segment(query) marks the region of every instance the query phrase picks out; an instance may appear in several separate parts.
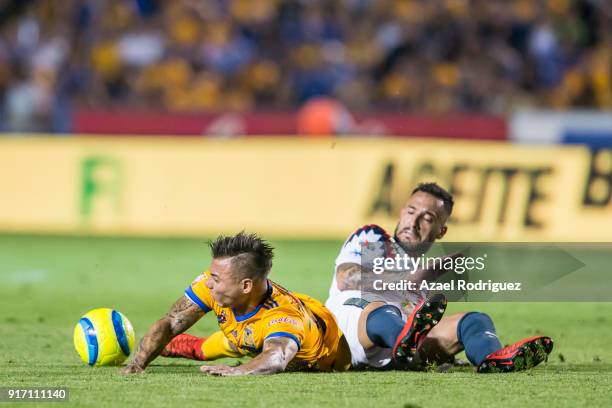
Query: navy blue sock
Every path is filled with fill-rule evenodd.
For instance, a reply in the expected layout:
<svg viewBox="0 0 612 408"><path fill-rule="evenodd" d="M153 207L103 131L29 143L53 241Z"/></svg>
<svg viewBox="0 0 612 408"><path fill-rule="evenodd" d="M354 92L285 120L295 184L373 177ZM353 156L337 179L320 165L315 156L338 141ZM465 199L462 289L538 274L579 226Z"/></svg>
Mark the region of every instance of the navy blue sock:
<svg viewBox="0 0 612 408"><path fill-rule="evenodd" d="M497 336L493 322L489 316L483 313L477 312L472 312L465 315L459 322L457 329L457 335L459 342L463 344L467 358L473 365L478 366L490 354L502 348L502 344Z"/></svg>
<svg viewBox="0 0 612 408"><path fill-rule="evenodd" d="M376 309L369 314L366 321L366 332L370 340L379 347L388 348L393 348L398 337L404 326L404 322L402 319L400 310L396 307L391 305L386 305Z"/></svg>

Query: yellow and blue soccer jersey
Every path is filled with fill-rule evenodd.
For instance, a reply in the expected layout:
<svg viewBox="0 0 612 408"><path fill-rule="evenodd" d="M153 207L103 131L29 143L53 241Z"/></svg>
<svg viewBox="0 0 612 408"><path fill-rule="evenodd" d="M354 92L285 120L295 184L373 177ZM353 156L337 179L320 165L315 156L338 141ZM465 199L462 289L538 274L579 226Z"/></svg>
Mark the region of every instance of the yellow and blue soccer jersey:
<svg viewBox="0 0 612 408"><path fill-rule="evenodd" d="M343 351L340 343L342 335L331 312L316 300L308 296L290 292L274 282L268 280L268 291L263 301L250 313L243 315L236 315L232 308L221 307L215 301L206 284L209 274L205 273L197 278L185 291L186 296L206 312L214 312L221 330L230 343L243 355L254 356L262 351L264 341L269 338L280 337L289 338L297 344L299 350L288 368L325 371L345 369Z"/></svg>

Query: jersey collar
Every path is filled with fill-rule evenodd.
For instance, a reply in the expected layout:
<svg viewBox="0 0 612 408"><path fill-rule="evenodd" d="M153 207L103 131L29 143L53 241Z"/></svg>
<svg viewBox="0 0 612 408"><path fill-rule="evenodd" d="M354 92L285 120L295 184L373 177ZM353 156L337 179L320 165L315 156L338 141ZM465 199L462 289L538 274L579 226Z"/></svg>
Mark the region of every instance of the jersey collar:
<svg viewBox="0 0 612 408"><path fill-rule="evenodd" d="M235 312L234 308L231 309L237 322L241 322L246 320L256 315L263 306L266 301L270 298L272 294L273 288L269 280L267 280L267 290L266 295L260 303L253 311L248 313L244 315L237 315Z"/></svg>

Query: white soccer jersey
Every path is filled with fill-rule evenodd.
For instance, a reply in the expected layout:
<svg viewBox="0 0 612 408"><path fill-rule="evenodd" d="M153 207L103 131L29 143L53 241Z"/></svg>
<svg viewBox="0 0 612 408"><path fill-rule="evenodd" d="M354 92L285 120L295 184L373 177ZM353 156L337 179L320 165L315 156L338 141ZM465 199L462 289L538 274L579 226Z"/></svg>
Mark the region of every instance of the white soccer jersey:
<svg viewBox="0 0 612 408"><path fill-rule="evenodd" d="M350 290L340 291L337 286L336 273L339 265L346 263L352 263L360 265L367 264L371 256L392 256L399 251L404 251L394 241L390 235L381 227L376 225L367 225L358 229L350 235L343 245L336 259L334 274L326 305L333 313L350 347L353 366L358 367L364 365L377 368L386 367L391 361L391 349L383 348L374 346L365 351L359 340L359 320L362 309L344 302L354 298L365 298L369 301L379 300L398 307L402 313L402 319L406 319L410 309L408 305L417 303L421 298L420 294L409 292L396 293L397 297L389 294L380 294L366 293L359 290ZM362 259L364 245L374 243L379 245L374 245L375 250L371 253L369 247L367 256Z"/></svg>
<svg viewBox="0 0 612 408"><path fill-rule="evenodd" d="M329 292L329 296L332 297L341 293L337 286L336 273L339 265L346 263L362 264L362 245L369 243L381 243L386 244L392 242L391 236L380 226L372 224L373 225L366 225L356 230L344 243L336 259L332 283ZM389 254L380 254L384 256Z"/></svg>
<svg viewBox="0 0 612 408"><path fill-rule="evenodd" d="M382 227L374 224L366 225L356 230L344 243L336 259L334 273L331 285L329 291L329 297L332 298L339 295L341 292L337 286L336 273L339 266L345 263L351 263L362 265L365 260L366 264L374 257L393 257L397 254L402 255L406 253L403 249ZM410 304L415 305L423 298L427 296L427 291L399 291L391 293L386 292L383 299L389 303L400 304L405 306ZM367 256L362 257L363 245L376 243L374 252L369 250ZM364 294L359 291L361 298Z"/></svg>

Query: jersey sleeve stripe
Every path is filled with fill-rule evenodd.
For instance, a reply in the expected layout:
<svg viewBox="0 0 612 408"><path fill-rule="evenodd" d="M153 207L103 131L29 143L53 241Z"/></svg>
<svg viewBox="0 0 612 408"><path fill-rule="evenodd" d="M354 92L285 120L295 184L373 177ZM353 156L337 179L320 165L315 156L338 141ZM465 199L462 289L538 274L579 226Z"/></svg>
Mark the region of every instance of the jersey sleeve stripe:
<svg viewBox="0 0 612 408"><path fill-rule="evenodd" d="M196 295L191 286L188 286L186 290L185 291L185 295L193 302L197 305L206 313L210 312L212 309L207 305Z"/></svg>
<svg viewBox="0 0 612 408"><path fill-rule="evenodd" d="M275 332L265 336L267 337L263 340L270 338L279 337L286 337L292 339L297 344L298 348L298 351L301 347L301 344L298 338L293 334L286 332Z"/></svg>
<svg viewBox="0 0 612 408"><path fill-rule="evenodd" d="M345 241L344 246L347 246L355 237L359 237L363 233L367 233L371 231L375 234L381 236L376 238L376 242L381 241L385 242L391 239L390 235L381 227L375 224L368 224L370 225L365 225L357 229L354 233L350 235L348 239Z"/></svg>

